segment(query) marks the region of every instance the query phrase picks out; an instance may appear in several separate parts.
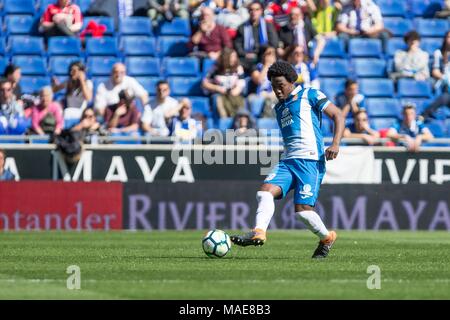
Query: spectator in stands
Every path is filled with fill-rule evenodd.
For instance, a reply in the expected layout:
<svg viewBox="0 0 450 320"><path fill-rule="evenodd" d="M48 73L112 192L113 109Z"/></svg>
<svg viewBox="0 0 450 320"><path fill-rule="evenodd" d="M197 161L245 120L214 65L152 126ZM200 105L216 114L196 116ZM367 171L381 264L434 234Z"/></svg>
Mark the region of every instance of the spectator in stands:
<svg viewBox="0 0 450 320"><path fill-rule="evenodd" d="M179 138L183 141L190 141L195 138L201 135L201 125L196 120L191 117L192 111L192 105L190 99L185 98L180 101L180 108L179 115L173 118L170 125L171 130L170 131L172 136Z"/></svg>
<svg viewBox="0 0 450 320"><path fill-rule="evenodd" d="M384 44L390 35L385 31L384 26L383 19L380 8L371 0L352 0L352 5L344 7L343 11L339 15L337 21L336 30L341 38L347 43L350 38L358 37L381 38Z"/></svg>
<svg viewBox="0 0 450 320"><path fill-rule="evenodd" d="M318 63L320 56L323 51L328 40L335 38L337 34L335 30L336 21L338 16L341 9L340 3L335 1L332 5L331 0L307 0L311 17L312 26L317 33L315 38L316 42L316 47L314 51L313 58L313 63L316 64Z"/></svg>
<svg viewBox="0 0 450 320"><path fill-rule="evenodd" d="M245 7L244 1L240 0L219 0L215 1L218 8L216 8L216 23L221 25L226 28L231 38L235 37L238 27L246 21L248 20L249 16L248 10Z"/></svg>
<svg viewBox="0 0 450 320"><path fill-rule="evenodd" d="M281 45L278 49L278 56L284 56L286 48L291 45L295 45L302 46L305 52L307 52L311 41L316 35L316 31L313 29L311 21L308 17L304 17L302 12L300 8L295 7L290 10L288 23L281 28L279 32L279 38Z"/></svg>
<svg viewBox="0 0 450 320"><path fill-rule="evenodd" d="M32 132L39 135L49 134L51 136L60 134L64 124L63 115L62 109L59 103L53 101L53 92L51 86L45 86L40 91L40 103L32 107L31 115L32 123Z"/></svg>
<svg viewBox="0 0 450 320"><path fill-rule="evenodd" d="M28 127L27 121L25 120L24 113L22 105L16 99L13 93L13 90L11 82L7 80L1 80L0 83L0 134L24 134Z"/></svg>
<svg viewBox="0 0 450 320"><path fill-rule="evenodd" d="M105 111L105 120L106 126L110 133L114 136L126 135L132 136L136 135L139 128L139 120L140 116L139 112L136 107L134 102L134 98L131 93L124 89L119 92L119 99L118 103L108 106Z"/></svg>
<svg viewBox="0 0 450 320"><path fill-rule="evenodd" d="M364 105L364 96L359 93L359 86L357 82L349 78L345 83L345 92L339 93L336 97L336 104L341 110L344 118L351 119Z"/></svg>
<svg viewBox="0 0 450 320"><path fill-rule="evenodd" d="M95 110L101 115L103 115L107 106L119 103L119 93L123 90L127 90L131 95L140 99L143 106L145 106L148 102L148 93L139 82L135 79L126 75L126 66L122 63L117 63L113 66L110 79L107 81L100 84L97 89L94 105Z"/></svg>
<svg viewBox="0 0 450 320"><path fill-rule="evenodd" d="M294 8L298 8L301 12L299 5L300 1L296 0L277 0L271 1L265 6L265 13L268 21L272 22L278 31L283 27L288 25L290 21L290 14Z"/></svg>
<svg viewBox="0 0 450 320"><path fill-rule="evenodd" d="M149 8L148 14L155 27L162 21L172 21L174 17L179 17L183 19L189 19L188 5L187 1L181 0L148 0L149 5L150 9Z"/></svg>
<svg viewBox="0 0 450 320"><path fill-rule="evenodd" d="M252 1L248 8L250 17L248 22L241 25L238 29L236 37L234 40L234 45L242 64L247 72L251 70L255 64L259 62L259 58L267 46L278 47L278 36L274 26L270 23L266 23L263 14L263 5L257 1Z"/></svg>
<svg viewBox="0 0 450 320"><path fill-rule="evenodd" d="M446 18L450 17L450 0L445 0L444 3L444 7L440 10L435 13L435 17L438 18Z"/></svg>
<svg viewBox="0 0 450 320"><path fill-rule="evenodd" d="M245 106L245 100L242 94L245 87L244 71L241 65L236 51L231 49L225 48L218 60L215 67L211 70L202 82L203 88L211 93L216 94L216 106L220 117L233 117L237 111Z"/></svg>
<svg viewBox="0 0 450 320"><path fill-rule="evenodd" d="M166 122L174 116L177 116L179 112L179 102L174 98L170 96L170 92L171 94L169 83L165 80L160 80L156 85L156 98L150 101L150 106L152 106L154 111L161 111L163 115Z"/></svg>
<svg viewBox="0 0 450 320"><path fill-rule="evenodd" d="M434 51L434 60L432 74L433 77L436 81L436 89L442 93L424 110L422 115L424 119L431 117L436 110L443 106L450 108L450 94L449 90L450 84L450 31L448 31L445 36L441 48Z"/></svg>
<svg viewBox="0 0 450 320"><path fill-rule="evenodd" d="M64 118L68 120L73 119L79 120L83 111L91 101L93 96L93 85L92 81L86 78L85 67L81 61L73 61L69 67L69 76L68 80L60 84L55 77L53 80L53 91L57 92L63 89L66 89L64 101Z"/></svg>
<svg viewBox="0 0 450 320"><path fill-rule="evenodd" d="M248 111L246 109L242 109L238 111L233 120L233 124L232 129L235 130L235 135L238 136L256 136L256 130L250 130L252 129L256 129L255 121Z"/></svg>
<svg viewBox="0 0 450 320"><path fill-rule="evenodd" d="M216 24L213 10L207 6L201 9L201 14L198 26L198 30L194 32L188 45L191 50L195 49L193 54L200 57L207 57L216 61L224 47L232 48L232 42L227 31L223 26Z"/></svg>
<svg viewBox="0 0 450 320"><path fill-rule="evenodd" d="M5 169L6 152L2 149L0 149L0 181L15 180L15 176L9 169Z"/></svg>
<svg viewBox="0 0 450 320"><path fill-rule="evenodd" d="M82 29L82 16L80 8L75 4L71 3L71 0L57 0L56 3L48 5L41 19L39 29L46 37L59 36L74 36Z"/></svg>
<svg viewBox="0 0 450 320"><path fill-rule="evenodd" d="M366 144L371 145L375 145L376 141L380 136L379 132L371 128L369 122L368 113L363 109L359 109L354 115L354 120L352 124L345 128L343 136L346 138L353 138L362 139Z"/></svg>
<svg viewBox="0 0 450 320"><path fill-rule="evenodd" d="M85 108L82 112L80 122L70 129L73 131L81 131L81 138L84 143L96 143L96 141L100 135L105 135L105 133L102 129L101 124L97 120L95 115L95 111L91 108Z"/></svg>
<svg viewBox="0 0 450 320"><path fill-rule="evenodd" d="M395 71L389 76L394 79L403 78L413 78L418 81L427 80L430 76L429 65L429 57L428 53L420 49L420 35L415 31L410 31L404 35L404 40L407 45L407 50L398 50L395 52L394 59Z"/></svg>
<svg viewBox="0 0 450 320"><path fill-rule="evenodd" d="M271 83L267 76L268 68L277 61L276 49L272 47L267 47L262 56L262 62L258 64L251 74L251 80L249 81L248 96L248 101L251 106L262 102L261 114L258 117L267 117L272 118L275 116L272 109L273 105L278 101L272 89ZM252 111L257 108L252 107Z"/></svg>
<svg viewBox="0 0 450 320"><path fill-rule="evenodd" d="M402 113L403 117L402 121L395 126L389 129L387 133L387 137L392 139L400 145L406 146L409 151L415 152L419 151L422 142L425 142L434 138L432 134L428 128L420 121L416 120L416 109L415 105L411 104L406 104L403 108Z"/></svg>
<svg viewBox="0 0 450 320"><path fill-rule="evenodd" d="M318 89L320 88L320 85L315 65L309 61L308 55L303 46L293 45L286 48L285 53L284 60L288 62L293 65L298 75L298 78L296 82L297 85L301 85L304 87L312 87Z"/></svg>
<svg viewBox="0 0 450 320"><path fill-rule="evenodd" d="M114 24L116 29L118 28L120 20L131 16L147 16L149 8L148 0L93 0L86 13L86 16L108 16L114 19Z"/></svg>
<svg viewBox="0 0 450 320"><path fill-rule="evenodd" d="M21 85L20 87L21 73L21 69L18 65L10 64L5 68L4 73L4 78L6 78L11 84L13 89L13 93L17 102L20 104L24 104L23 103L21 99L22 95Z"/></svg>
<svg viewBox="0 0 450 320"><path fill-rule="evenodd" d="M164 106L160 105L153 110L150 105L145 105L143 114L141 118L141 128L143 132L149 135L154 136L160 136L165 137L169 135L169 130L166 123L166 119L164 115L164 110L163 112Z"/></svg>

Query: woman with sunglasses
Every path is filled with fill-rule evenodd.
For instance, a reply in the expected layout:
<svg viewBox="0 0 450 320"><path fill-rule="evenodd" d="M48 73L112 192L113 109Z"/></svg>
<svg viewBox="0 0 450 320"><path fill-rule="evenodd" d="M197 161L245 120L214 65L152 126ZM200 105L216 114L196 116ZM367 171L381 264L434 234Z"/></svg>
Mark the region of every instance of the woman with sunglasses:
<svg viewBox="0 0 450 320"><path fill-rule="evenodd" d="M93 143L96 137L102 134L101 129L101 124L97 121L94 110L91 108L85 108L82 113L80 122L71 129L73 131L81 131L82 140L85 143Z"/></svg>

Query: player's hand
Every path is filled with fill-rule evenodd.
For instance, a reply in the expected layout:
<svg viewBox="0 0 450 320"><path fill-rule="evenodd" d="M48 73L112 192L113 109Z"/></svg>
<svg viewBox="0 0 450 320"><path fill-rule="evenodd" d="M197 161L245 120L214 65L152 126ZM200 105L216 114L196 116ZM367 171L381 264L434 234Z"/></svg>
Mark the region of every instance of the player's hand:
<svg viewBox="0 0 450 320"><path fill-rule="evenodd" d="M337 145L331 145L331 146L327 148L325 152L326 160L332 160L336 158L339 152L339 146Z"/></svg>

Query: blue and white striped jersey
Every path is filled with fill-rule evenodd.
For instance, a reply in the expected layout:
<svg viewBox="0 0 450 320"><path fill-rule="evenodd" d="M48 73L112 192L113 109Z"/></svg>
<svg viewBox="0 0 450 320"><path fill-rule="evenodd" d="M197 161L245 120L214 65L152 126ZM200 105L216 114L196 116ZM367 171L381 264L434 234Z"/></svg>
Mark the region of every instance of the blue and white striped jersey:
<svg viewBox="0 0 450 320"><path fill-rule="evenodd" d="M324 156L324 150L323 139L321 129L321 123L322 113L330 102L327 98L324 93L316 89L297 86L287 99L276 104L274 108L278 124L282 134L285 150L283 155L283 159L298 158L314 160L323 160Z"/></svg>

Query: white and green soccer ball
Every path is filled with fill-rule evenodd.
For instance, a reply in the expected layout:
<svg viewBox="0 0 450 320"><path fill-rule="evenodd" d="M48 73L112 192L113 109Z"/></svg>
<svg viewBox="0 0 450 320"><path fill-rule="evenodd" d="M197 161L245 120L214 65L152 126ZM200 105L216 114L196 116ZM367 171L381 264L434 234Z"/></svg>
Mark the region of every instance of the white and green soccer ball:
<svg viewBox="0 0 450 320"><path fill-rule="evenodd" d="M231 241L229 235L221 230L215 229L207 232L202 241L202 246L204 251L209 257L214 258L221 258L225 256L229 252L231 248Z"/></svg>

